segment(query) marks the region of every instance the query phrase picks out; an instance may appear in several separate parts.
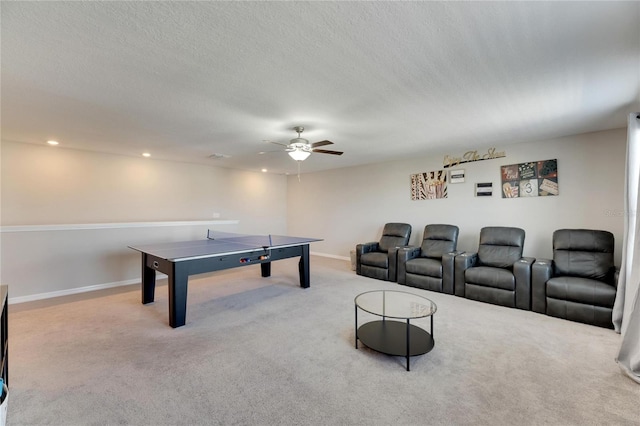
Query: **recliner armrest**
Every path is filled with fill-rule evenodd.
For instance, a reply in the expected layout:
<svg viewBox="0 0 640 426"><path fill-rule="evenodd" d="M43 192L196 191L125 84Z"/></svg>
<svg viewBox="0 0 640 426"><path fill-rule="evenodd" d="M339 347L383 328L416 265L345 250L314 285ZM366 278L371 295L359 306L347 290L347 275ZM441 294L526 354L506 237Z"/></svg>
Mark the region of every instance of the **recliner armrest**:
<svg viewBox="0 0 640 426"><path fill-rule="evenodd" d="M372 242L368 242L356 245L356 252L362 254L375 251L379 251L379 242L376 241Z"/></svg>
<svg viewBox="0 0 640 426"><path fill-rule="evenodd" d="M362 254L379 250L379 242L366 242L368 243L357 244L356 249L356 273L361 276L361 256Z"/></svg>
<svg viewBox="0 0 640 426"><path fill-rule="evenodd" d="M406 284L406 262L411 259L415 258L419 256L421 252L421 248L414 246L407 246L398 250L397 255L397 282L400 284Z"/></svg>
<svg viewBox="0 0 640 426"><path fill-rule="evenodd" d="M399 248L398 257L399 261L401 259L405 261L418 257L421 253L421 249L420 247L412 246L405 246L400 249Z"/></svg>
<svg viewBox="0 0 640 426"><path fill-rule="evenodd" d="M454 294L458 296L465 297L465 271L469 268L475 266L478 262L478 252L475 253L462 253L456 256L454 262L455 266L454 271Z"/></svg>
<svg viewBox="0 0 640 426"><path fill-rule="evenodd" d="M516 300L516 307L525 310L531 310L531 293L532 271L532 266L536 259L532 257L523 257L513 264L513 268L516 284L516 290L515 294Z"/></svg>
<svg viewBox="0 0 640 426"><path fill-rule="evenodd" d="M465 253L462 251L454 251L447 253L443 254L441 264L442 262L442 289L444 293L450 294L454 294L455 261L455 257L460 254Z"/></svg>
<svg viewBox="0 0 640 426"><path fill-rule="evenodd" d="M400 252L410 246L397 246L389 249L388 252L388 280L392 282L397 282L397 278L398 258Z"/></svg>
<svg viewBox="0 0 640 426"><path fill-rule="evenodd" d="M537 259L535 263L532 266L532 282L531 286L532 300L532 311L540 313L546 313L546 283L553 275L553 260L549 259Z"/></svg>

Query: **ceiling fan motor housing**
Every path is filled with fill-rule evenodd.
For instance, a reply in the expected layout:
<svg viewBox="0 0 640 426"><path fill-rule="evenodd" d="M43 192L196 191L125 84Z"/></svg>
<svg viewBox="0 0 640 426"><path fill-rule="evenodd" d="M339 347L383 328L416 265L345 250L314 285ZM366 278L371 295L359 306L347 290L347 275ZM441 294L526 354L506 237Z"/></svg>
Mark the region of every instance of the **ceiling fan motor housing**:
<svg viewBox="0 0 640 426"><path fill-rule="evenodd" d="M307 139L301 138L295 138L290 140L290 144L295 145L309 145L309 141Z"/></svg>

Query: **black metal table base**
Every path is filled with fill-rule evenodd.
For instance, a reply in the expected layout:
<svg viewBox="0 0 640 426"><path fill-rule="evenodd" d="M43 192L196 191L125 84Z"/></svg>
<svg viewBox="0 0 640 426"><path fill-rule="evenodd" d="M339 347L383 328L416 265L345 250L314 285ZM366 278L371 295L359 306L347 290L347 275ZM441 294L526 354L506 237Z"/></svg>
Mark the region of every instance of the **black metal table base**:
<svg viewBox="0 0 640 426"><path fill-rule="evenodd" d="M366 346L378 352L394 356L405 356L407 361L406 369L410 372L410 357L427 353L433 349L435 342L431 334L422 328L409 324L410 321L402 322L385 319L384 320L369 322L362 325L356 331L356 349L358 339Z"/></svg>
<svg viewBox="0 0 640 426"><path fill-rule="evenodd" d="M292 246L271 248L267 259L261 260L260 256L264 254L264 250L249 250L239 253L224 254L208 257L173 261L154 256L146 253L142 253L142 303L146 304L154 302L156 278L156 271L162 272L168 276L169 324L174 328L185 325L186 319L188 276L198 274L261 263L261 277L269 277L271 273L271 261L296 257L300 257L298 265L300 287L307 289L310 285L309 249L309 244L300 244ZM252 263L246 262L245 259L253 256L256 260Z"/></svg>

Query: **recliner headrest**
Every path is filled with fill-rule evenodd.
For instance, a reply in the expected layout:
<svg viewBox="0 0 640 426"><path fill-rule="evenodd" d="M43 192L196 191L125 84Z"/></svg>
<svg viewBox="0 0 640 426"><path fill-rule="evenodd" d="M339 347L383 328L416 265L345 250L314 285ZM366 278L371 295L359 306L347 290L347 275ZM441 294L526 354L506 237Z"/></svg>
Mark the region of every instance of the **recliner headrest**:
<svg viewBox="0 0 640 426"><path fill-rule="evenodd" d="M411 225L404 223L386 223L383 229L383 236L390 236L408 238L411 232Z"/></svg>
<svg viewBox="0 0 640 426"><path fill-rule="evenodd" d="M555 273L559 275L566 275L583 277L611 283L614 278L614 235L607 231L580 229L562 229L554 232L553 237L553 252Z"/></svg>
<svg viewBox="0 0 640 426"><path fill-rule="evenodd" d="M511 268L515 262L522 258L525 235L525 231L521 228L507 227L486 227L481 229L480 236L480 245L478 249L478 258L481 265L504 268Z"/></svg>
<svg viewBox="0 0 640 426"><path fill-rule="evenodd" d="M553 250L586 251L608 253L613 253L614 249L614 237L611 232L599 230L577 229L560 229L553 232Z"/></svg>
<svg viewBox="0 0 640 426"><path fill-rule="evenodd" d="M391 248L399 246L404 246L408 244L411 233L411 225L404 223L387 223L384 227L382 236L379 243L379 251L388 252Z"/></svg>

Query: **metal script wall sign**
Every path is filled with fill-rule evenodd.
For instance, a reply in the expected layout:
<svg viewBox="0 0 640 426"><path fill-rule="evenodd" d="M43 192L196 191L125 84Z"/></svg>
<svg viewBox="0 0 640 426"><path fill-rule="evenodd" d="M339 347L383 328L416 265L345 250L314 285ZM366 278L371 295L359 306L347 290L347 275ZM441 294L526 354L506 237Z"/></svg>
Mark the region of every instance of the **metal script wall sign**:
<svg viewBox="0 0 640 426"><path fill-rule="evenodd" d="M447 198L447 174L445 170L440 170L436 171L426 172L411 175L411 200L419 200L443 198Z"/></svg>
<svg viewBox="0 0 640 426"><path fill-rule="evenodd" d="M557 159L548 160L501 166L502 186L502 198L512 198L546 196L551 196L559 194L558 182Z"/></svg>
<svg viewBox="0 0 640 426"><path fill-rule="evenodd" d="M489 148L486 153L480 153L476 150L466 152L462 157L456 157L445 155L443 163L445 168L456 166L460 164L472 162L506 157L506 153L503 151L498 152L495 148Z"/></svg>

